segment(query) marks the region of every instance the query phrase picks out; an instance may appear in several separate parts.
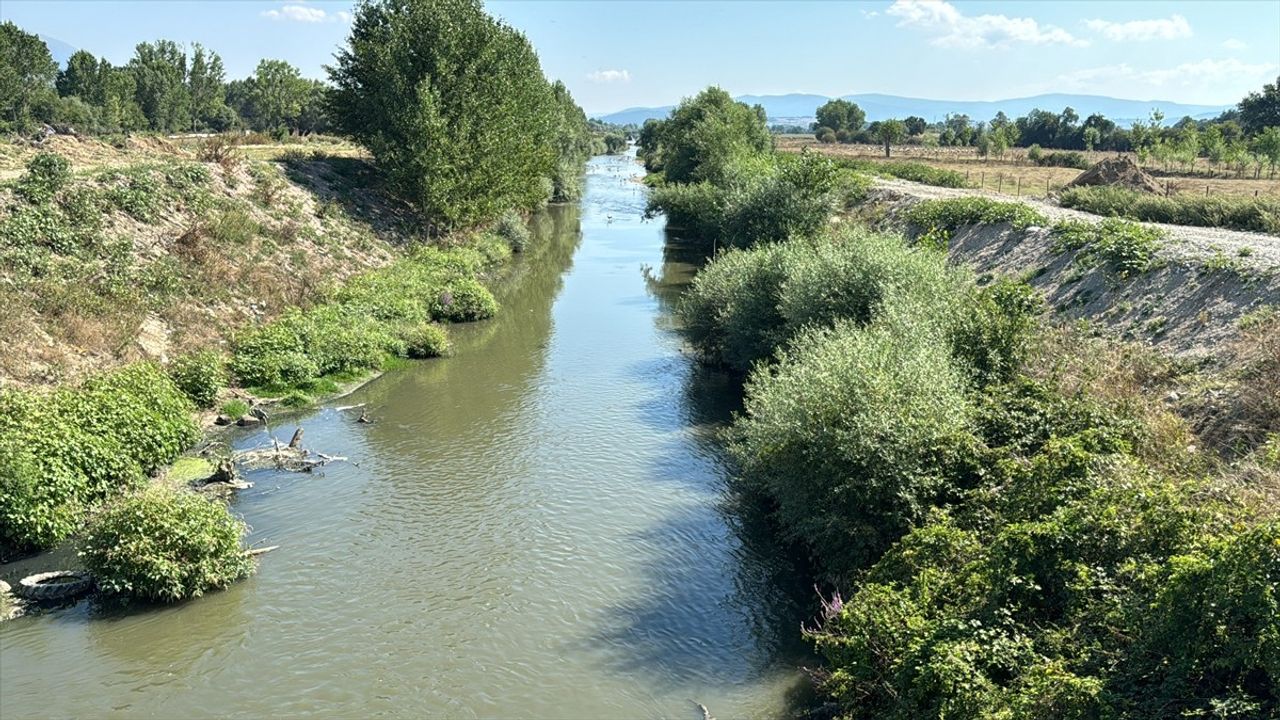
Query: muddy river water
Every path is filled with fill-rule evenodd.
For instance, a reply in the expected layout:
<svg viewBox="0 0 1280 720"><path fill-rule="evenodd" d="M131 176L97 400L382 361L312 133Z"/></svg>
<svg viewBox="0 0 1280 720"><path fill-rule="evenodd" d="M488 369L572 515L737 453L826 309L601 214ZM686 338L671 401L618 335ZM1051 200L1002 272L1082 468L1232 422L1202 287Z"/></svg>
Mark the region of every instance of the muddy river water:
<svg viewBox="0 0 1280 720"><path fill-rule="evenodd" d="M577 205L553 207L534 219L534 246L497 287L503 310L494 321L454 328L455 356L390 372L335 405L368 403L373 424L357 424L354 413L329 406L276 423L282 438L302 424L307 446L351 459L310 475L257 470L233 506L253 527L252 544L281 546L263 558L259 573L229 589L175 607L116 610L88 602L0 624L0 717L374 717L701 718L700 702L719 718L783 715L803 684L799 665L811 662L797 629L812 596L751 508L733 498L716 438L739 397L730 380L700 367L683 349L671 311L693 269L658 220L641 221L645 189L634 180L643 171L628 157L599 157L589 163L585 198ZM234 442L247 448L267 441L266 432L242 431Z"/></svg>

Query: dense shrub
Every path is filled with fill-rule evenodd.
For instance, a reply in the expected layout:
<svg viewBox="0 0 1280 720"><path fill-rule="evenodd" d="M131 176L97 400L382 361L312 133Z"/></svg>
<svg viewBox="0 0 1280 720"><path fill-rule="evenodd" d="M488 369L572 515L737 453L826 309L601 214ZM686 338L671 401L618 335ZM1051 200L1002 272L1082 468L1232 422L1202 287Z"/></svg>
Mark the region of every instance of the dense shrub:
<svg viewBox="0 0 1280 720"><path fill-rule="evenodd" d="M172 459L199 437L191 416L192 404L167 375L151 364L137 364L93 379L78 387L63 387L51 393L0 391L0 541L13 548L49 547L66 538L77 526L87 507L141 482L145 476Z"/></svg>
<svg viewBox="0 0 1280 720"><path fill-rule="evenodd" d="M834 578L845 578L875 560L890 544L922 518L928 507L950 492L941 469L951 448L967 427L970 408L964 394L964 380L936 333L906 324L880 322L864 328L849 323L801 332L777 364L759 369L747 384L744 414L735 425L731 450L744 482L774 499L784 535L807 545L820 565Z"/></svg>
<svg viewBox="0 0 1280 720"><path fill-rule="evenodd" d="M432 323L422 323L405 331L404 336L408 357L418 359L443 356L449 353L450 345L447 333L442 326Z"/></svg>
<svg viewBox="0 0 1280 720"><path fill-rule="evenodd" d="M1055 151L1047 153L1038 153L1035 157L1028 156L1036 165L1044 167L1064 167L1084 170L1089 169L1090 165L1084 154L1076 151Z"/></svg>
<svg viewBox="0 0 1280 720"><path fill-rule="evenodd" d="M691 239L701 240L710 244L718 243L723 233L724 217L728 203L728 193L708 182L686 184L670 183L653 189L648 196L646 215L651 218L660 212L666 216L668 225L679 232L681 236Z"/></svg>
<svg viewBox="0 0 1280 720"><path fill-rule="evenodd" d="M1055 248L1058 252L1078 251L1077 262L1085 266L1104 265L1122 278L1143 273L1153 266L1164 234L1161 230L1114 218L1108 218L1097 224L1081 221L1063 221L1054 226Z"/></svg>
<svg viewBox="0 0 1280 720"><path fill-rule="evenodd" d="M720 255L696 276L679 309L686 334L691 342L709 362L723 364L739 371L747 371L755 361L770 355L787 337L781 314L778 308L780 288L787 275L782 259L783 245L767 245L749 250L731 250Z"/></svg>
<svg viewBox="0 0 1280 720"><path fill-rule="evenodd" d="M1044 309L1044 301L1028 284L1000 278L989 286L972 290L965 299L951 326L951 340L954 356L970 368L976 380L981 384L1010 380L1021 367L1039 324L1038 319Z"/></svg>
<svg viewBox="0 0 1280 720"><path fill-rule="evenodd" d="M1019 230L1035 225L1044 225L1048 223L1047 218L1032 208L1022 203L997 201L982 197L965 197L948 199L928 200L913 205L904 214L905 221L921 231L940 230L949 234L960 227L974 225L988 225L1006 223Z"/></svg>
<svg viewBox="0 0 1280 720"><path fill-rule="evenodd" d="M810 634L834 668L825 686L851 718L914 717L953 713L981 716L1077 717L1205 715L1233 703L1265 717L1276 701L1268 689L1268 644L1276 639L1275 599L1263 590L1280 569L1273 528L1258 532L1235 557L1247 561L1212 579L1194 573L1173 584L1184 568L1205 568L1209 562L1182 557L1220 539L1236 532L1233 511L1209 501L1203 481L1172 478L1142 466L1128 452L1152 439L1119 406L1070 393L1050 383L1021 380L992 387L981 395L972 424L985 449L968 460L978 481L948 512L936 511L878 560L848 600L829 606L824 623ZM1204 641L1187 644L1202 629Z"/></svg>
<svg viewBox="0 0 1280 720"><path fill-rule="evenodd" d="M959 275L948 270L939 254L922 248L911 248L898 236L872 233L858 229L846 229L834 237L761 246L747 251L730 251L717 258L696 277L680 311L690 340L706 359L742 372L768 356L807 325L829 326L840 319L867 325L877 314L888 297L902 306L917 305L919 314L927 307L939 315L963 282Z"/></svg>
<svg viewBox="0 0 1280 720"><path fill-rule="evenodd" d="M859 158L841 158L839 162L841 166L868 174L893 177L934 186L957 188L969 187L969 183L963 174L956 171L932 166L921 162L905 161L880 162Z"/></svg>
<svg viewBox="0 0 1280 720"><path fill-rule="evenodd" d="M523 252L526 248L531 237L531 233L523 218L517 212L509 210L500 217L495 228L497 233L510 247L513 252Z"/></svg>
<svg viewBox="0 0 1280 720"><path fill-rule="evenodd" d="M175 384L198 408L211 408L219 391L228 384L229 380L222 357L214 351L205 350L183 356L175 359L168 368L168 372Z"/></svg>
<svg viewBox="0 0 1280 720"><path fill-rule="evenodd" d="M20 177L15 186L15 191L29 202L38 204L48 202L65 187L72 175L69 162L65 157L53 152L39 152L28 162L25 173Z"/></svg>
<svg viewBox="0 0 1280 720"><path fill-rule="evenodd" d="M722 228L725 244L736 247L749 247L762 242L775 242L792 238L811 237L826 226L835 207L836 171L832 162L818 155L807 153L799 157L785 156L779 158L777 170L769 174L760 182L747 184L744 190L730 196Z"/></svg>
<svg viewBox="0 0 1280 720"><path fill-rule="evenodd" d="M172 602L201 595L210 590L223 588L252 571L253 564L241 544L248 527L232 515L225 505L188 491L155 486L110 504L89 523L79 551L86 567L94 576L99 588L104 591L153 601Z"/></svg>
<svg viewBox="0 0 1280 720"><path fill-rule="evenodd" d="M1059 196L1061 206L1105 216L1120 217L1141 221L1210 227L1219 227L1280 235L1280 200L1262 197L1257 198L1219 195L1209 196L1194 195L1169 197L1110 187L1075 187L1064 189Z"/></svg>

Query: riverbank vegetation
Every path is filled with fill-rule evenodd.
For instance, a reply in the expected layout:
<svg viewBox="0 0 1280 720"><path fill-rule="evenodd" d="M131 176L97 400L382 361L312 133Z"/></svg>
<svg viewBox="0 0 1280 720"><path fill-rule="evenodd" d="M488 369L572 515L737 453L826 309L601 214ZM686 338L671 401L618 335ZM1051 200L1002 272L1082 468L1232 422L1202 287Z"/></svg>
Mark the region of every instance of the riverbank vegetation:
<svg viewBox="0 0 1280 720"><path fill-rule="evenodd" d="M25 132L69 108L84 112L83 129L218 130L259 127L279 138L330 127L362 143L358 148L337 138L297 138L259 152L263 138L229 134L204 138L91 140L60 126L4 148L5 162L22 157L25 169L0 189L0 301L17 310L0 320L10 342L0 363L0 555L50 548L84 530L81 553L105 591L170 602L223 586L251 568L239 546L245 528L222 506L195 496L142 488L149 478L197 440L196 408L251 409L227 392L229 384L295 407L405 358L437 357L450 349L446 324L487 319L499 310L486 282L532 239L522 213L579 196L585 159L606 149L601 126L588 121L563 84L546 80L528 40L468 0L435 3L366 2L355 12L350 39L332 69L332 86L300 79L288 65L265 60L245 87L225 82L218 56L196 45L193 57L172 42L143 43L128 68L115 68L82 52L59 74L42 41L8 23L0 27L0 55L18 54L29 72L0 96L3 129Z"/></svg>
<svg viewBox="0 0 1280 720"><path fill-rule="evenodd" d="M829 589L819 621L805 631L827 662L819 683L843 717L1263 717L1280 710L1275 644L1280 614L1280 527L1270 495L1279 477L1274 387L1259 385L1258 363L1275 368L1274 342L1251 332L1229 351L1228 369L1210 378L1144 348L1050 321L1042 297L1022 282L977 276L948 262L944 250L956 228L974 225L1048 226L1048 219L1025 205L966 198L917 203L904 219L917 239L809 218L804 232L774 231L735 240L714 224L722 251L696 278L680 312L691 343L706 360L746 374L745 405L726 436L741 488L768 506L781 534L804 550ZM1161 238L1144 226L1113 219L1098 226L1062 224L1053 231L1061 248L1124 277L1145 271ZM1207 381L1223 389L1227 407L1189 422L1165 399ZM732 186L731 174L718 183L674 185L707 198ZM655 191L654 208L679 207L664 197L670 182ZM725 207L709 203L693 217L718 217ZM1253 320L1276 332L1275 318L1264 313Z"/></svg>
<svg viewBox="0 0 1280 720"><path fill-rule="evenodd" d="M733 101L725 91L712 87L678 105L669 120L647 123L641 133L639 151L657 186L649 196L648 214L665 213L670 224L710 249L729 246L742 247L781 236L811 236L821 229L835 209L858 202L870 185L865 175L842 169L818 155L784 156L773 152L762 110Z"/></svg>

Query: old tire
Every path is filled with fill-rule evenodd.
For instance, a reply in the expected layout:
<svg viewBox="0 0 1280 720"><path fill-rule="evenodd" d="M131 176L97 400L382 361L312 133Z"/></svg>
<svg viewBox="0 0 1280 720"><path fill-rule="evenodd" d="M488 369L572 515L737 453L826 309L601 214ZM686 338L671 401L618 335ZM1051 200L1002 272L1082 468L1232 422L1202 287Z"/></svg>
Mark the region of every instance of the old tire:
<svg viewBox="0 0 1280 720"><path fill-rule="evenodd" d="M87 573L71 571L54 571L27 576L19 582L18 590L21 596L34 601L56 601L75 597L90 591L93 582Z"/></svg>

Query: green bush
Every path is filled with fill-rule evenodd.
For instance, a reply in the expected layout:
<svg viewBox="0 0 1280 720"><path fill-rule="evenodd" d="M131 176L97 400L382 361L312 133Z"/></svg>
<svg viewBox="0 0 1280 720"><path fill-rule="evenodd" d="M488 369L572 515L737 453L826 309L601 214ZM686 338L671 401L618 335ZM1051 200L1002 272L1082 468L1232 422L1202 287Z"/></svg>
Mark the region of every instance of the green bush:
<svg viewBox="0 0 1280 720"><path fill-rule="evenodd" d="M1039 294L1026 283L1000 279L990 285L970 292L964 302L955 322L951 327L951 340L954 356L968 366L980 385L1009 380L1020 370L1039 325L1038 318L1044 312L1045 303Z"/></svg>
<svg viewBox="0 0 1280 720"><path fill-rule="evenodd" d="M718 243L722 235L724 218L728 202L727 192L707 182L686 184L672 183L663 185L652 190L647 200L646 217L653 217L660 212L666 216L668 226L678 231L684 237L709 243Z"/></svg>
<svg viewBox="0 0 1280 720"><path fill-rule="evenodd" d="M1055 225L1053 232L1056 237L1055 251L1078 251L1077 260L1081 265L1090 266L1102 264L1123 278L1143 273L1155 264L1157 252L1164 237L1164 231L1115 218L1108 218L1097 224L1081 221L1064 221Z"/></svg>
<svg viewBox="0 0 1280 720"><path fill-rule="evenodd" d="M811 237L826 226L835 207L837 172L832 162L816 154L806 153L800 156L781 156L778 161L778 168L759 182L746 185L744 190L732 194L725 210L721 235L726 245L737 247L750 247L759 243Z"/></svg>
<svg viewBox="0 0 1280 720"><path fill-rule="evenodd" d="M1058 198L1061 206L1110 217L1122 217L1139 221L1210 227L1218 227L1280 235L1280 200L1263 197L1258 198L1216 195L1208 197L1197 195L1167 197L1112 187L1075 187L1064 189Z"/></svg>
<svg viewBox="0 0 1280 720"><path fill-rule="evenodd" d="M741 480L774 500L780 525L786 537L806 543L821 566L834 578L844 579L874 561L893 542L923 518L927 508L952 492L941 470L951 449L967 427L971 410L964 393L964 377L950 358L947 346L928 328L915 328L908 322L879 322L865 328L843 322L830 329L806 330L792 342L777 364L757 370L746 387L745 412L734 425L731 452L739 465Z"/></svg>
<svg viewBox="0 0 1280 720"><path fill-rule="evenodd" d="M418 359L444 356L449 353L450 347L447 331L441 326L433 323L422 323L411 328L404 333L404 340L406 345L408 357Z"/></svg>
<svg viewBox="0 0 1280 720"><path fill-rule="evenodd" d="M749 250L734 249L721 254L695 277L691 289L684 296L679 311L686 335L707 361L726 365L741 372L748 370L754 362L770 355L787 337L778 305L780 288L786 276L782 260L784 245L767 245Z"/></svg>
<svg viewBox="0 0 1280 720"><path fill-rule="evenodd" d="M245 553L242 542L248 526L231 514L225 505L188 491L155 486L112 503L92 519L81 544L80 555L102 591L151 601L172 602L199 596L208 591L223 588L252 572L254 563Z"/></svg>
<svg viewBox="0 0 1280 720"><path fill-rule="evenodd" d="M829 238L762 246L746 251L732 251L722 254L697 276L680 309L688 337L706 359L743 372L772 353L806 326L828 326L842 319L864 325L874 320L888 297L904 308L914 305L917 315L944 314L945 307L963 284L962 275L947 269L938 252L907 246L901 237L848 228Z"/></svg>
<svg viewBox="0 0 1280 720"><path fill-rule="evenodd" d="M36 154L27 164L26 171L16 183L15 191L30 203L39 204L48 202L66 186L72 175L69 161L64 157L54 152L43 151Z"/></svg>
<svg viewBox="0 0 1280 720"><path fill-rule="evenodd" d="M531 237L531 233L523 218L517 212L509 210L500 217L495 229L497 233L509 246L513 252L523 252L527 247Z"/></svg>
<svg viewBox="0 0 1280 720"><path fill-rule="evenodd" d="M170 461L198 438L190 401L166 374L152 364L140 363L92 379L77 387L64 387L49 393L0 391L0 542L14 549L52 547L74 531L88 507L142 482L143 478Z"/></svg>
<svg viewBox="0 0 1280 720"><path fill-rule="evenodd" d="M982 197L965 197L948 199L928 200L913 205L904 213L904 220L922 232L937 229L950 233L963 226L1000 224L1008 222L1016 231L1035 225L1045 225L1049 222L1044 215L1022 203L997 201Z"/></svg>
<svg viewBox="0 0 1280 720"><path fill-rule="evenodd" d="M1063 167L1083 170L1088 169L1090 165L1084 154L1074 151L1056 151L1045 154L1041 152L1034 157L1030 157L1036 165L1044 167Z"/></svg>
<svg viewBox="0 0 1280 720"><path fill-rule="evenodd" d="M224 403L220 408L220 414L233 419L238 419L248 414L250 407L246 401L238 398L234 398Z"/></svg>
<svg viewBox="0 0 1280 720"><path fill-rule="evenodd" d="M841 166L868 174L893 177L934 186L956 188L968 187L969 183L963 174L949 169L937 168L921 162L905 161L878 162L872 160L856 158L841 158L839 162Z"/></svg>
<svg viewBox="0 0 1280 720"><path fill-rule="evenodd" d="M168 372L177 387L200 408L212 407L218 392L228 384L229 380L222 357L214 351L204 350L177 358L169 365Z"/></svg>

